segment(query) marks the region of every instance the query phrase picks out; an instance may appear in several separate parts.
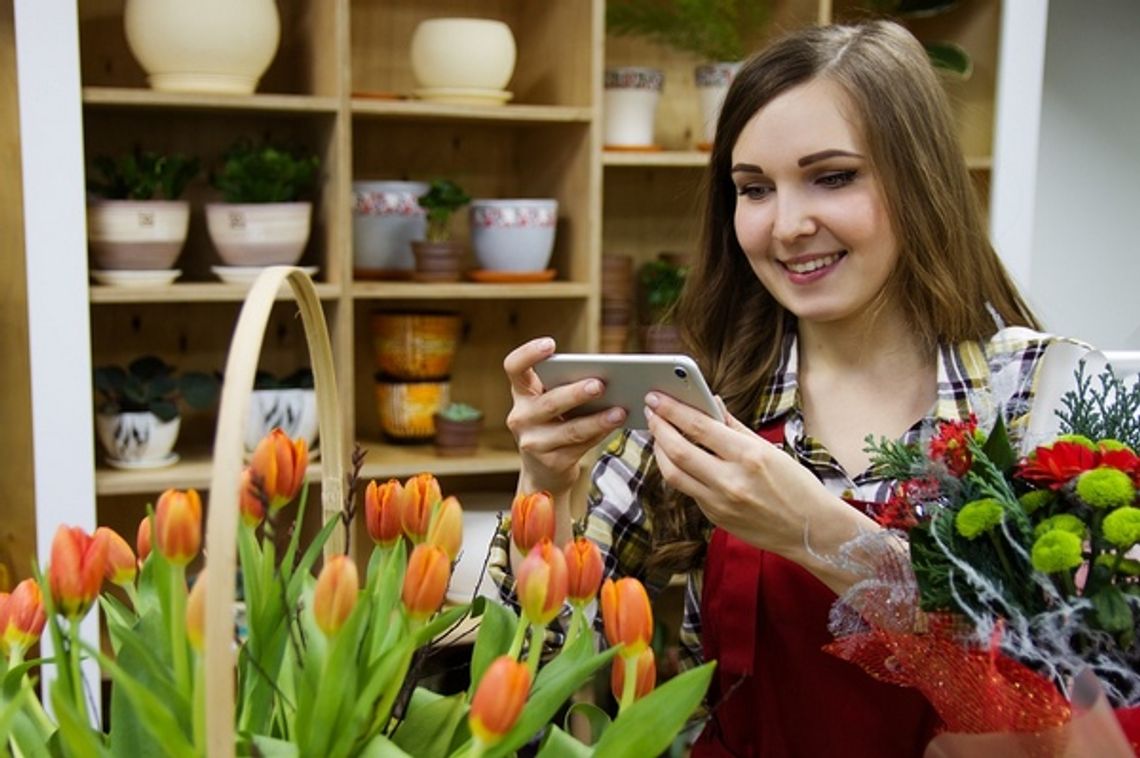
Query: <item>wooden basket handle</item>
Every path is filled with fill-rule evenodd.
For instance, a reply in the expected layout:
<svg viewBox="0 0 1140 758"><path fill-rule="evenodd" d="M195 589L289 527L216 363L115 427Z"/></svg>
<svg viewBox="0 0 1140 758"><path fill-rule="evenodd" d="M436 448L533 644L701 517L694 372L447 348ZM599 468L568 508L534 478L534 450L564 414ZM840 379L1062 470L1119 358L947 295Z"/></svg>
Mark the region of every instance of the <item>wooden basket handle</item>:
<svg viewBox="0 0 1140 758"><path fill-rule="evenodd" d="M339 516L343 503L345 455L332 354L325 317L312 280L300 268L276 265L261 272L245 299L227 358L213 452L206 540L208 562L205 642L207 754L214 758L229 758L235 754L235 654L233 636L236 571L236 546L244 430L266 325L282 285L288 282L300 309L314 375L320 431L322 523ZM325 547L325 556L344 551L345 535L342 529L335 531Z"/></svg>

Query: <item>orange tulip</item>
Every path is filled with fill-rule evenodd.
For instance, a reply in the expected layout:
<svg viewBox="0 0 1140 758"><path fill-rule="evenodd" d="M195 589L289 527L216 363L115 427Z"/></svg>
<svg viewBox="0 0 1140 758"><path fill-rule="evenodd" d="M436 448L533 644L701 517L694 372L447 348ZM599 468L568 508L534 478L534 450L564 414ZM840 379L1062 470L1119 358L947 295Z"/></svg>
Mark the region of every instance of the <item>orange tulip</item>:
<svg viewBox="0 0 1140 758"><path fill-rule="evenodd" d="M159 496L155 514L155 536L158 551L172 564L185 567L197 554L201 544L202 521L201 500L196 490L190 489L185 491L168 489Z"/></svg>
<svg viewBox="0 0 1140 758"><path fill-rule="evenodd" d="M8 623L10 594L4 591L0 591L0 656L6 659L8 655L8 646L5 637L5 633Z"/></svg>
<svg viewBox="0 0 1140 758"><path fill-rule="evenodd" d="M186 608L186 630L187 638L192 647L200 653L204 650L207 582L207 574L204 568L196 577L188 598Z"/></svg>
<svg viewBox="0 0 1140 758"><path fill-rule="evenodd" d="M558 614L567 596L568 571L564 554L554 546L550 540L543 539L529 552L516 573L516 590L523 614L531 624L547 625Z"/></svg>
<svg viewBox="0 0 1140 758"><path fill-rule="evenodd" d="M602 587L600 595L605 634L611 645L623 644L622 657L639 656L651 641L653 630L653 620L650 602L643 584L635 578L626 577L619 579L616 583L611 579L607 579Z"/></svg>
<svg viewBox="0 0 1140 758"><path fill-rule="evenodd" d="M48 576L55 607L58 612L70 619L83 617L99 594L104 576L107 557L107 542L101 539L97 540L79 527L69 527L61 525L53 538Z"/></svg>
<svg viewBox="0 0 1140 758"><path fill-rule="evenodd" d="M403 604L412 618L420 621L425 620L434 614L442 604L450 577L450 561L443 549L436 545L424 543L414 548L410 557L405 576L402 591Z"/></svg>
<svg viewBox="0 0 1140 758"><path fill-rule="evenodd" d="M121 586L131 585L136 577L138 569L135 554L127 542L116 532L106 527L97 527L94 538L105 540L107 547L107 558L105 572L105 578L112 583Z"/></svg>
<svg viewBox="0 0 1140 758"><path fill-rule="evenodd" d="M453 496L448 496L436 509L428 531L427 542L438 546L443 549L451 561L455 561L462 546L463 532L463 514L459 500Z"/></svg>
<svg viewBox="0 0 1140 758"><path fill-rule="evenodd" d="M6 650L26 650L39 639L46 621L41 590L35 580L29 578L20 582L10 595L5 594L0 597L0 638Z"/></svg>
<svg viewBox="0 0 1140 758"><path fill-rule="evenodd" d="M425 539L431 520L434 507L442 498L439 482L434 476L428 473L423 473L410 478L404 485L405 497L401 517L404 533L417 545Z"/></svg>
<svg viewBox="0 0 1140 758"><path fill-rule="evenodd" d="M152 520L149 515L141 518L136 535L136 549L138 560L141 564L145 562L151 551L152 547L151 543L152 537Z"/></svg>
<svg viewBox="0 0 1140 758"><path fill-rule="evenodd" d="M256 447L251 461L252 481L263 489L272 514L296 497L300 491L308 464L307 442L302 438L292 439L280 428L274 428Z"/></svg>
<svg viewBox="0 0 1140 758"><path fill-rule="evenodd" d="M344 624L355 607L358 599L359 589L359 576L355 563L347 555L336 555L326 561L318 577L313 598L313 612L317 624L327 637L332 637Z"/></svg>
<svg viewBox="0 0 1140 758"><path fill-rule="evenodd" d="M525 555L544 538L553 541L555 534L554 509L552 497L547 491L518 494L513 500L511 512L511 530L514 543L520 551Z"/></svg>
<svg viewBox="0 0 1140 758"><path fill-rule="evenodd" d="M383 548L392 548L403 534L401 518L406 497L404 488L398 480L392 479L381 485L374 481L370 481L365 491L365 514L367 529L372 541Z"/></svg>
<svg viewBox="0 0 1140 758"><path fill-rule="evenodd" d="M243 523L253 529L260 525L265 515L265 495L263 487L259 487L254 484L252 471L251 467L245 467L242 472L240 486L239 507Z"/></svg>
<svg viewBox="0 0 1140 758"><path fill-rule="evenodd" d="M531 683L531 677L526 665L507 655L503 655L494 660L484 673L475 692L469 712L469 724L471 732L485 747L499 742L514 726L526 702Z"/></svg>
<svg viewBox="0 0 1140 758"><path fill-rule="evenodd" d="M566 544L564 551L568 572L568 597L571 602L580 605L585 605L594 600L603 577L604 568L600 550L594 542L584 537L579 537Z"/></svg>
<svg viewBox="0 0 1140 758"><path fill-rule="evenodd" d="M634 694L634 700L640 699L649 693L654 689L656 681L656 665L654 653L651 647L646 647L637 658L636 669L636 680ZM611 689L616 699L620 702L624 690L626 663L626 659L620 657L612 659L611 665Z"/></svg>

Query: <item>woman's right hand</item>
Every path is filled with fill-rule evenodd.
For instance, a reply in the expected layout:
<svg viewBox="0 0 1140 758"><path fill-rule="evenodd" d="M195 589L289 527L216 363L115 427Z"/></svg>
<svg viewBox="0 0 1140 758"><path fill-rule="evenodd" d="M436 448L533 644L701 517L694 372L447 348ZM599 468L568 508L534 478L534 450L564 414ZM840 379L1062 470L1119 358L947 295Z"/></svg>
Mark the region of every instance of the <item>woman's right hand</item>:
<svg viewBox="0 0 1140 758"><path fill-rule="evenodd" d="M566 420L563 415L576 407L601 395L605 387L599 379L587 379L549 389L544 388L533 367L554 353L556 347L553 338L545 337L532 340L516 348L505 357L503 366L510 382L513 406L507 417L507 425L514 437L522 458L521 487L530 491L545 490L557 496L568 493L579 474L579 464L583 456L624 422L626 414L622 408L612 408L590 415Z"/></svg>

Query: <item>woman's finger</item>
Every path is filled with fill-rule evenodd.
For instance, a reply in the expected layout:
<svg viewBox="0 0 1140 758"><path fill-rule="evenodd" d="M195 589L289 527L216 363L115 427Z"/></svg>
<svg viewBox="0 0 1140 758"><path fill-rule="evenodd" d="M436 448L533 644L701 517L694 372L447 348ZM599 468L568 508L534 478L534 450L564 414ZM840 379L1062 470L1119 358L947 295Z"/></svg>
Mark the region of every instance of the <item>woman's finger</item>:
<svg viewBox="0 0 1140 758"><path fill-rule="evenodd" d="M730 413L722 398L718 394L713 398L721 411L724 418L725 424L735 431L740 432L745 432L755 434L754 430L743 423Z"/></svg>
<svg viewBox="0 0 1140 758"><path fill-rule="evenodd" d="M688 468L680 466L671 456L667 445L661 445L662 437L669 437L668 424L648 414L650 430L654 437L654 455L659 469L667 484L671 487L695 499L699 503L712 501L713 493L705 484L690 474ZM672 434L679 436L674 429ZM653 431L656 424L657 430Z"/></svg>
<svg viewBox="0 0 1140 758"><path fill-rule="evenodd" d="M544 390L541 382L532 367L554 353L556 346L554 339L550 337L541 337L529 341L515 348L504 358L503 367L510 382L512 393L515 397L539 395Z"/></svg>
<svg viewBox="0 0 1140 758"><path fill-rule="evenodd" d="M522 452L537 457L555 453L572 455L576 459L580 458L589 450L598 444L620 427L625 418L624 410L616 408L563 422L540 424L531 427L519 441L519 447Z"/></svg>

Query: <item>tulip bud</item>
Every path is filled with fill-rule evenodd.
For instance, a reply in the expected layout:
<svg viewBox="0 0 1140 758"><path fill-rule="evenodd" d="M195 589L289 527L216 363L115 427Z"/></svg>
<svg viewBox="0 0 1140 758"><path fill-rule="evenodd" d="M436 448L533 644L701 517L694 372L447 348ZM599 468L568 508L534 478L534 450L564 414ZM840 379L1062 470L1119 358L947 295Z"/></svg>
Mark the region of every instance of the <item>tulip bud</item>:
<svg viewBox="0 0 1140 758"><path fill-rule="evenodd" d="M138 569L135 555L127 542L116 532L106 527L97 527L94 538L105 540L107 547L107 558L105 572L105 578L112 583L121 586L127 586L134 582Z"/></svg>
<svg viewBox="0 0 1140 758"><path fill-rule="evenodd" d="M636 678L634 694L634 700L640 699L651 692L655 688L656 678L656 665L654 653L651 647L646 647L637 658L636 669ZM626 663L626 658L617 657L611 660L611 689L616 699L620 702L622 698L625 683Z"/></svg>
<svg viewBox="0 0 1140 758"><path fill-rule="evenodd" d="M307 442L303 438L291 439L281 428L275 428L260 441L255 449L250 466L253 484L262 488L272 514L296 497L300 491L308 464Z"/></svg>
<svg viewBox="0 0 1140 758"><path fill-rule="evenodd" d="M256 485L253 480L253 473L251 467L245 467L242 472L240 485L239 504L240 513L243 522L252 529L256 529L264 519L265 513L265 496L264 488Z"/></svg>
<svg viewBox="0 0 1140 758"><path fill-rule="evenodd" d="M450 577L450 561L443 549L433 544L423 543L414 548L409 559L402 590L402 600L409 615L416 620L425 620L434 614L442 604Z"/></svg>
<svg viewBox="0 0 1140 758"><path fill-rule="evenodd" d="M623 644L622 657L638 656L650 644L653 631L653 622L651 606L646 590L639 580L629 577L619 579L616 583L611 579L607 579L601 589L600 597L606 638L611 645Z"/></svg>
<svg viewBox="0 0 1140 758"><path fill-rule="evenodd" d="M185 491L168 489L159 497L155 513L155 536L158 551L172 564L179 566L185 566L196 556L200 548L202 520L200 498L196 490L190 489Z"/></svg>
<svg viewBox="0 0 1140 758"><path fill-rule="evenodd" d="M318 626L326 636L331 638L344 624L356 605L359 592L359 576L355 563L346 555L336 555L326 561L318 577L313 597L313 612Z"/></svg>
<svg viewBox="0 0 1140 758"><path fill-rule="evenodd" d="M409 479L404 486L405 494L404 507L401 514L402 524L404 532L414 544L418 544L425 539L430 523L434 506L443 498L439 483L432 474L422 473Z"/></svg>
<svg viewBox="0 0 1140 758"><path fill-rule="evenodd" d="M543 539L553 541L555 534L554 509L552 497L547 491L519 494L514 498L511 511L511 526L512 538L517 548L525 555Z"/></svg>
<svg viewBox="0 0 1140 758"><path fill-rule="evenodd" d="M495 659L483 674L473 698L468 717L471 734L486 747L498 743L514 726L526 702L531 683L530 674L525 663L519 662L507 654Z"/></svg>
<svg viewBox="0 0 1140 758"><path fill-rule="evenodd" d="M603 577L604 568L600 550L594 542L584 537L579 537L566 544L564 551L568 572L568 597L571 602L578 605L585 605L594 600Z"/></svg>
<svg viewBox="0 0 1140 758"><path fill-rule="evenodd" d="M141 518L137 531L136 538L136 552L140 565L145 562L151 551L152 547L151 543L152 537L153 521L150 515Z"/></svg>
<svg viewBox="0 0 1140 758"><path fill-rule="evenodd" d="M187 639L193 648L200 653L204 650L207 582L207 574L204 568L196 577L188 598L186 608L186 631Z"/></svg>
<svg viewBox="0 0 1140 758"><path fill-rule="evenodd" d="M105 540L97 540L78 527L69 527L61 525L53 538L48 576L55 609L69 619L83 617L98 595L104 577L107 555L107 544Z"/></svg>
<svg viewBox="0 0 1140 758"><path fill-rule="evenodd" d="M448 556L450 561L454 562L458 556L462 544L463 532L463 517L462 510L459 500L453 496L448 496L436 509L428 531L427 542L439 546Z"/></svg>
<svg viewBox="0 0 1140 758"><path fill-rule="evenodd" d="M529 552L516 573L516 590L523 614L531 624L546 625L558 614L567 596L568 573L564 553L544 538Z"/></svg>
<svg viewBox="0 0 1140 758"><path fill-rule="evenodd" d="M20 582L10 594L0 592L0 647L7 652L14 650L23 651L30 647L39 639L46 621L40 585L34 580L29 578Z"/></svg>
<svg viewBox="0 0 1140 758"><path fill-rule="evenodd" d="M0 591L0 656L6 659L8 655L8 645L4 635L8 624L9 606L10 593L4 591Z"/></svg>
<svg viewBox="0 0 1140 758"><path fill-rule="evenodd" d="M401 518L406 498L404 487L394 478L380 485L375 481L370 481L365 491L365 513L367 530L374 543L386 549L395 545L403 533Z"/></svg>

